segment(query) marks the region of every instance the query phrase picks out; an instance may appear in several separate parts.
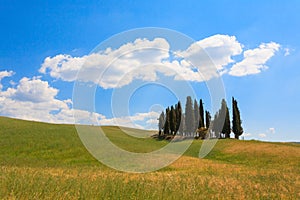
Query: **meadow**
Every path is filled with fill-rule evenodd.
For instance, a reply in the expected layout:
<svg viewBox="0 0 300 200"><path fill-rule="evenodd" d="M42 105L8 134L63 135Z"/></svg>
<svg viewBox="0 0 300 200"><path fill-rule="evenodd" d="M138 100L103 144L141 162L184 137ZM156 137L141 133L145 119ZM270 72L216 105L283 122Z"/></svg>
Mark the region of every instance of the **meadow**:
<svg viewBox="0 0 300 200"><path fill-rule="evenodd" d="M290 143L281 143L254 141L242 141L231 139L219 140L213 150L203 159L198 159L198 153L203 141L196 139L182 157L169 166L151 173L125 173L107 167L96 160L90 155L82 144L73 125L62 125L34 122L0 117L0 199L300 199L300 144ZM126 135L117 127L103 126L112 142L124 149L134 152L149 152L160 148L168 143L168 141L150 138L136 138Z"/></svg>

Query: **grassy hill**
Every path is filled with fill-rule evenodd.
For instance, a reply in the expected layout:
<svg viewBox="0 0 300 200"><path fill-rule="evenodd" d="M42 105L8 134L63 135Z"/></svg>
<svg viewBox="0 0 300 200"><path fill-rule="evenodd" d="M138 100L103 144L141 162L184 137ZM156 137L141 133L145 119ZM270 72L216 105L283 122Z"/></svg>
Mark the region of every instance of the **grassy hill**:
<svg viewBox="0 0 300 200"><path fill-rule="evenodd" d="M73 125L58 125L25 121L0 117L0 199L300 199L300 145L295 143L271 143L255 141L220 140L210 154L204 159L197 158L202 141L198 140L193 143L184 156L171 165L158 171L144 174L133 174L116 171L105 166L94 159L87 151L82 144ZM119 128L108 126L103 128L108 133L108 137L117 145L127 150L135 152L149 152L166 145L168 141L158 141L151 138L134 138L123 133ZM130 129L137 133L142 130Z"/></svg>

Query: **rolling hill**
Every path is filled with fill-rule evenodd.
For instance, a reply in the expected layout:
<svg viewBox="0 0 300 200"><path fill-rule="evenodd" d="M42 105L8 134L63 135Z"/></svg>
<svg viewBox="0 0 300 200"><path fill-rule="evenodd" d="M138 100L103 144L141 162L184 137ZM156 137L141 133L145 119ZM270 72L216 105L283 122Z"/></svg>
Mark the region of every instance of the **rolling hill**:
<svg viewBox="0 0 300 200"><path fill-rule="evenodd" d="M295 143L277 143L254 141L220 140L209 155L203 159L197 158L202 141L196 139L183 156L171 165L155 172L143 174L124 173L111 169L100 163L90 155L82 144L73 125L61 125L27 121L0 117L0 199L300 199L300 145ZM103 128L112 142L124 149L134 152L149 152L160 148L169 143L165 140L160 141L150 138L137 138L126 135L118 127L106 126ZM145 131L129 129L137 134Z"/></svg>

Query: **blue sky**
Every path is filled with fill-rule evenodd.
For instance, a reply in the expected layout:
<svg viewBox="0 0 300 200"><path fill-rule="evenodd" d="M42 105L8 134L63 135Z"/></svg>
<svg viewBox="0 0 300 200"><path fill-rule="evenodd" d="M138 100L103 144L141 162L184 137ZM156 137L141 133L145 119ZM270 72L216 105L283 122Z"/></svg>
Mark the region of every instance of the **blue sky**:
<svg viewBox="0 0 300 200"><path fill-rule="evenodd" d="M48 56L52 61L60 55L69 55L74 62L74 57L81 58L87 55L100 43L118 33L132 29L147 27L158 27L170 29L180 32L192 38L208 48L208 42L214 42L220 39L228 42L237 53L228 54L233 61L221 64L227 71L222 76L229 105L232 95L237 99L240 107L245 131L245 138L275 141L299 141L300 97L300 71L299 67L300 55L300 42L299 38L300 26L300 1L136 1L6 1L0 0L0 23L1 27L0 36L0 77L1 81L0 110L0 115L20 118L53 122L72 122L72 96L74 81L64 75L70 74L50 74L52 68L48 68L44 72L40 69ZM130 101L129 112L135 122L144 127L151 128L155 117L155 111L146 116L146 112L158 110L162 107L174 102L176 98L171 94L163 98L157 99L152 95L167 91L160 87L152 85L142 88L134 93ZM102 88L100 84L95 95L97 116L104 123L110 123L113 115L109 108L111 104L111 94L115 91L111 88ZM207 89L203 83L191 81L192 86L196 92L198 97L202 97L209 107L210 101ZM229 73L235 64L237 70L242 67L264 65L257 73L239 74L239 70ZM253 58L240 64L245 58L245 52L255 54L256 50L264 50L257 53L263 57L260 62L253 65ZM76 71L76 66L70 65L69 71ZM122 122L128 122L127 118L123 115ZM82 110L82 115L89 115ZM235 37L234 41L228 38ZM265 43L267 47L260 46Z"/></svg>

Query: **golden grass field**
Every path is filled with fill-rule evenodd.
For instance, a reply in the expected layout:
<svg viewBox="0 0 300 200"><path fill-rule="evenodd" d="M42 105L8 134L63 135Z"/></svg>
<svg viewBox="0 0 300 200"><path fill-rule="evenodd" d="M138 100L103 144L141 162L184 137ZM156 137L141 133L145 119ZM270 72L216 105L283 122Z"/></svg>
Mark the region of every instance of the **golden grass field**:
<svg viewBox="0 0 300 200"><path fill-rule="evenodd" d="M18 120L0 117L0 128L0 199L300 199L300 145L291 143L274 143L255 141L220 140L209 155L203 159L197 158L202 141L196 139L186 153L179 159L171 165L155 172L139 174L121 172L108 168L94 159L86 150L79 139L73 125L56 125ZM108 132L108 137L116 144L125 149L136 152L146 152L154 150L166 145L168 141L159 141L149 138L144 139L129 137L116 127L104 127Z"/></svg>

